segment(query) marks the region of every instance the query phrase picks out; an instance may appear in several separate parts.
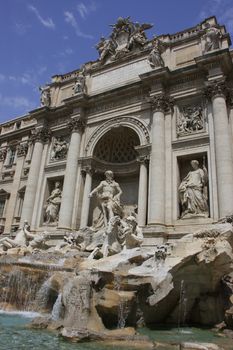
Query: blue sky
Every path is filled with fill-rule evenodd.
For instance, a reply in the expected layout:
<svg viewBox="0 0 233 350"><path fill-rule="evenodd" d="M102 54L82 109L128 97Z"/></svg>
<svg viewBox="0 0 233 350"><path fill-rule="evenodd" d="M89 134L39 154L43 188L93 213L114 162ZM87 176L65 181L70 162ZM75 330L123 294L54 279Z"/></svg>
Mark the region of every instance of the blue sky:
<svg viewBox="0 0 233 350"><path fill-rule="evenodd" d="M65 73L78 68L81 64L98 58L97 52L94 46L98 42L101 35L107 36L110 32L109 24L113 24L119 16L130 16L133 21L153 23L154 27L147 32L150 39L153 34L173 33L195 25L206 18L215 15L220 23L225 25L233 37L233 0L111 0L0 0L0 41L1 45L0 66L0 122L6 121L25 114L29 111L39 106L39 92L38 87L49 82L52 75Z"/></svg>

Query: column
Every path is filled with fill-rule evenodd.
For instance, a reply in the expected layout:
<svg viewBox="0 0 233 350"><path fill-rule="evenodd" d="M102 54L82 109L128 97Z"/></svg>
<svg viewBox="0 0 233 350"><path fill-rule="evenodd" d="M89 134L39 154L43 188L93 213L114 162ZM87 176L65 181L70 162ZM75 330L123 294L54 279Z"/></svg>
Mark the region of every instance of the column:
<svg viewBox="0 0 233 350"><path fill-rule="evenodd" d="M146 224L147 204L147 180L148 176L147 171L147 163L146 165L147 158L145 157L139 157L138 160L140 162L139 179L138 201L138 225L141 226L145 226Z"/></svg>
<svg viewBox="0 0 233 350"><path fill-rule="evenodd" d="M24 220L28 220L29 223L31 223L33 212L37 188L38 178L43 150L43 143L48 141L51 135L51 131L46 128L41 128L43 129L38 130L34 136L33 134L33 138L35 142L30 167L26 189L23 206L22 211L20 226L23 226Z"/></svg>
<svg viewBox="0 0 233 350"><path fill-rule="evenodd" d="M72 132L70 142L67 158L66 168L64 181L62 193L62 199L59 217L59 222L58 227L63 228L70 229L72 224L72 218L74 202L75 193L75 189L77 174L78 164L78 160L80 152L80 147L82 134L85 124L83 120L79 118L75 118L70 121L69 125L68 125Z"/></svg>
<svg viewBox="0 0 233 350"><path fill-rule="evenodd" d="M90 199L89 195L91 191L92 185L92 171L90 167L86 167L85 170L86 174L84 188L83 198L81 214L80 227L81 228L83 228L87 226L88 225L88 221L90 205Z"/></svg>
<svg viewBox="0 0 233 350"><path fill-rule="evenodd" d="M233 164L232 147L230 135L230 127L228 117L226 102L226 97L227 89L224 82L220 81L216 82L210 84L207 88L206 92L208 97L211 97L212 103L214 125L215 143L216 165L217 176L218 196L219 214L220 218L224 217L233 213Z"/></svg>
<svg viewBox="0 0 233 350"><path fill-rule="evenodd" d="M149 196L149 207L148 224L152 225L155 224L164 225L165 219L165 113L169 110L172 102L163 95L159 95L151 97L151 102L153 114L152 121L151 137L152 141L150 164Z"/></svg>
<svg viewBox="0 0 233 350"><path fill-rule="evenodd" d="M17 159L15 171L13 181L11 188L11 192L9 200L7 207L6 221L5 224L5 233L10 233L15 213L15 209L17 201L17 199L21 176L25 158L27 153L28 147L28 142L23 141L25 142L20 143L17 148Z"/></svg>

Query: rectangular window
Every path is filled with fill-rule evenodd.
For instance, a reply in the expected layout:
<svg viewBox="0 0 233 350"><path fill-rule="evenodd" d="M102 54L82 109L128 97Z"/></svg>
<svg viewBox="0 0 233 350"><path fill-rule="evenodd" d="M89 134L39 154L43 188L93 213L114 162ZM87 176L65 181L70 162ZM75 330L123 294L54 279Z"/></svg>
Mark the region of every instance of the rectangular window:
<svg viewBox="0 0 233 350"><path fill-rule="evenodd" d="M1 199L0 200L0 218L3 217L4 213L5 204L5 200Z"/></svg>

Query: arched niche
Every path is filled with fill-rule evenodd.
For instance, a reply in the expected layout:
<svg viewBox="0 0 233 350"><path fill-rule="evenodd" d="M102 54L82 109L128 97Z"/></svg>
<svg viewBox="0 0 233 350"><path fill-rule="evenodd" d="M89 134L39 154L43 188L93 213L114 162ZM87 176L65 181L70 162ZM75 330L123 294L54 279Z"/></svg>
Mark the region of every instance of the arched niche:
<svg viewBox="0 0 233 350"><path fill-rule="evenodd" d="M121 198L121 203L125 206L132 206L137 205L138 201L139 168L139 165L137 161L137 152L135 147L140 145L140 138L136 131L129 127L122 125L118 125L105 132L95 145L92 156L94 169L92 188L96 187L104 178L104 172L107 170L112 170L114 174L114 178L119 184L123 192ZM91 202L90 215L91 219L93 211L97 205L96 199L94 197Z"/></svg>

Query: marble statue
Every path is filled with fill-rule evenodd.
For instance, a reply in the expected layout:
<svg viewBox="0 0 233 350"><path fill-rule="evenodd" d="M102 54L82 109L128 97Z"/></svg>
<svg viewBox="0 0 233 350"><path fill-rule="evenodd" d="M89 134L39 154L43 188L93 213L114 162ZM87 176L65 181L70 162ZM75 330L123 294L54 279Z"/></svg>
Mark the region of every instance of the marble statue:
<svg viewBox="0 0 233 350"><path fill-rule="evenodd" d="M89 259L106 257L120 253L124 249L134 249L132 248L140 247L143 242L143 238L142 229L138 226L137 221L135 216L129 216L123 219L116 215L111 217L105 230L101 232L104 239L103 243L99 240L92 252L89 256Z"/></svg>
<svg viewBox="0 0 233 350"><path fill-rule="evenodd" d="M163 59L161 55L163 51L165 44L160 40L156 37L154 37L153 42L152 40L153 47L148 57L148 60L152 68L160 67L164 67L164 63Z"/></svg>
<svg viewBox="0 0 233 350"><path fill-rule="evenodd" d="M220 43L222 36L221 30L215 26L208 23L206 25L205 32L203 36L203 38L205 42L204 51L207 52L220 48Z"/></svg>
<svg viewBox="0 0 233 350"><path fill-rule="evenodd" d="M45 231L45 232L38 233L34 234L31 238L33 239L29 242L29 248L32 248L32 250L37 249L46 249L50 247L46 244L47 241L50 237L49 233Z"/></svg>
<svg viewBox="0 0 233 350"><path fill-rule="evenodd" d="M113 172L109 170L105 172L106 179L99 184L90 194L89 197L96 195L99 201L99 202L101 209L101 217L96 220L94 219L96 225L99 226L96 221L101 222L99 221L103 221L104 226L107 227L107 225L110 219L115 215L121 213L122 209L120 205L120 197L122 193L122 191L119 185L113 178Z"/></svg>
<svg viewBox="0 0 233 350"><path fill-rule="evenodd" d="M140 24L137 22L132 22L129 17L124 18L119 16L116 23L110 25L113 30L108 40L101 36L100 42L96 46L100 57L100 61L103 62L110 58L110 60L113 60L123 56L129 52L137 48L143 48L147 41L145 30L152 28L152 25L146 23Z"/></svg>
<svg viewBox="0 0 233 350"><path fill-rule="evenodd" d="M67 154L68 148L68 142L64 140L60 137L58 137L54 139L53 147L51 153L51 160L60 160L65 159Z"/></svg>
<svg viewBox="0 0 233 350"><path fill-rule="evenodd" d="M28 223L29 222L25 220L24 223L23 228L18 230L14 239L11 239L7 237L1 239L0 242L0 248L1 246L3 250L7 250L13 248L21 247L25 247L28 245L29 241L30 240L34 238L34 235L30 233L30 227Z"/></svg>
<svg viewBox="0 0 233 350"><path fill-rule="evenodd" d="M123 225L125 227L123 231L125 237L123 245L126 249L130 249L138 247L143 243L143 237L142 230L138 225L136 217L132 216L127 216L129 217L125 218Z"/></svg>
<svg viewBox="0 0 233 350"><path fill-rule="evenodd" d="M85 77L84 70L81 70L78 74L77 78L76 79L75 84L73 88L73 93L76 94L81 93L85 93L86 91Z"/></svg>
<svg viewBox="0 0 233 350"><path fill-rule="evenodd" d="M202 107L198 106L190 107L191 106L183 108L182 113L180 113L179 119L177 125L177 133L180 134L184 134L188 133L189 134L191 133L200 131L204 129L204 118L203 111Z"/></svg>
<svg viewBox="0 0 233 350"><path fill-rule="evenodd" d="M109 55L113 55L114 53L114 45L112 40L110 39L106 39L102 36L100 39L99 43L95 46L98 51L99 55L100 62L101 61L102 61Z"/></svg>
<svg viewBox="0 0 233 350"><path fill-rule="evenodd" d="M47 199L46 202L47 202L45 210L45 223L48 224L55 222L57 222L60 208L62 193L61 188L61 184L59 181L55 181L55 186L50 195Z"/></svg>
<svg viewBox="0 0 233 350"><path fill-rule="evenodd" d="M40 87L39 89L41 93L40 102L41 102L41 106L44 106L49 107L51 103L51 98L50 91L48 87Z"/></svg>
<svg viewBox="0 0 233 350"><path fill-rule="evenodd" d="M193 170L189 172L185 178L182 181L178 189L181 204L182 208L181 218L196 216L208 216L207 192L206 194L207 187L208 175L206 167L203 164L203 169L199 168L199 162L196 160L192 160L191 163Z"/></svg>

